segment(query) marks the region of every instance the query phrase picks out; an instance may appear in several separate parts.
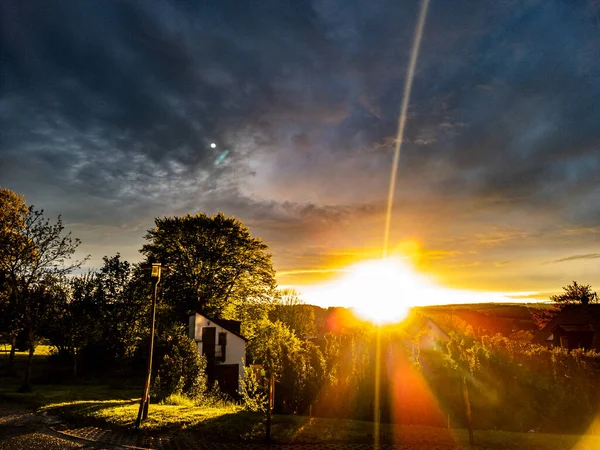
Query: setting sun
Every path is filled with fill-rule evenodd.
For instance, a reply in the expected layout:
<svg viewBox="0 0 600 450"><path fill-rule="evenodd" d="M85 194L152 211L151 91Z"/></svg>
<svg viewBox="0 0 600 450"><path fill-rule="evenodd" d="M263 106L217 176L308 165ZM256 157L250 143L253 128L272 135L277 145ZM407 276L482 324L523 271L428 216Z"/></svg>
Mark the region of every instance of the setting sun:
<svg viewBox="0 0 600 450"><path fill-rule="evenodd" d="M354 311L360 316L376 323L387 323L398 322L405 318L408 313L413 298L421 294L423 283L413 271L398 258L384 258L386 259L373 260L357 264L349 268L348 274L340 280L341 287Z"/></svg>
<svg viewBox="0 0 600 450"><path fill-rule="evenodd" d="M472 291L452 289L439 285L431 278L417 271L408 257L397 256L368 260L348 266L340 271L344 275L327 283L304 288L303 296L308 303L324 306L343 306L351 308L357 315L378 324L393 323L403 320L412 306L490 302L510 302L514 300L502 293Z"/></svg>
<svg viewBox="0 0 600 450"><path fill-rule="evenodd" d="M360 316L376 323L390 323L400 321L406 317L411 306L422 303L422 298L430 290L427 280L403 260L397 257L392 257L366 261L352 265L344 270L344 275L337 280L315 289L306 292L312 301L322 302L325 298L351 308Z"/></svg>

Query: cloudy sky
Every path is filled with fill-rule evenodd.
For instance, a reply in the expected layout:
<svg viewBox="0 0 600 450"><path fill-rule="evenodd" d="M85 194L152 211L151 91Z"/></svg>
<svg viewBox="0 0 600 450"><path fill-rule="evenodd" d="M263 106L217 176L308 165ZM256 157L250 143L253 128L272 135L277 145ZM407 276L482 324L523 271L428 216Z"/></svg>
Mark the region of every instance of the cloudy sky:
<svg viewBox="0 0 600 450"><path fill-rule="evenodd" d="M157 216L220 211L240 218L270 246L281 284L302 288L335 277L337 268L381 254L386 200L399 111L419 5L417 1L378 0L60 1L4 1L0 5L0 184L25 195L27 201L53 215L62 214L67 225L83 242L80 252L92 255L91 264L116 251L135 262L145 233ZM500 292L553 292L574 279L600 287L600 0L493 0L449 1L431 0L408 111L392 220L390 247L418 249L417 267L445 286Z"/></svg>

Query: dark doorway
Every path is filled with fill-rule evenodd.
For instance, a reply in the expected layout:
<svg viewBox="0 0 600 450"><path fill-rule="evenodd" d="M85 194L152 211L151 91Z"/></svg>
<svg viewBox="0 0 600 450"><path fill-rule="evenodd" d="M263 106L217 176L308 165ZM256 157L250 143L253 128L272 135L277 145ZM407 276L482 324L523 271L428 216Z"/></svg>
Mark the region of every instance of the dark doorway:
<svg viewBox="0 0 600 450"><path fill-rule="evenodd" d="M239 364L231 364L223 365L225 364L216 366L216 376L219 387L222 392L227 394L236 399L238 395Z"/></svg>

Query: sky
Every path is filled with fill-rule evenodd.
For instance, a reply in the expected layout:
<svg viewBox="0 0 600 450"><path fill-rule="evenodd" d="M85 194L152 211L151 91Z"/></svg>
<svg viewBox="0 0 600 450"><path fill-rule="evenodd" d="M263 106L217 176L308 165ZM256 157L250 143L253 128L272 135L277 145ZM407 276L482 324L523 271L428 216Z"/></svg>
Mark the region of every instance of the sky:
<svg viewBox="0 0 600 450"><path fill-rule="evenodd" d="M337 278L346 265L381 256L388 187L402 94L420 2L386 0L132 1L27 2L4 0L0 6L0 184L24 195L27 201L54 217L61 213L67 228L82 240L80 255L91 254L89 265L97 266L103 256L119 252L129 261L140 261L139 249L155 217L220 211L238 218L269 245L280 285L308 289ZM443 286L485 292L513 293L516 298L545 298L573 280L600 288L600 0L520 0L430 1L407 116L390 229L390 249L411 255L411 265Z"/></svg>

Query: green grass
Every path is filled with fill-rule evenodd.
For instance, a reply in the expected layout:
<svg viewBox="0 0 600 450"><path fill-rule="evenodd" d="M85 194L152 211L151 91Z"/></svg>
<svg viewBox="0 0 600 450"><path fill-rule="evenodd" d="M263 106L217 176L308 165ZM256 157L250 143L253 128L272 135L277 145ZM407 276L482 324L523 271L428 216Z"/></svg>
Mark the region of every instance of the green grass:
<svg viewBox="0 0 600 450"><path fill-rule="evenodd" d="M16 392L22 381L16 377L11 379L2 379L0 390L0 399L12 401L35 408L50 408L77 402L96 402L129 400L135 397L137 390L129 388L119 389L103 385L34 385L32 393L20 393Z"/></svg>
<svg viewBox="0 0 600 450"><path fill-rule="evenodd" d="M47 356L51 354L55 347L51 345L36 345L34 356ZM0 354L3 354L7 358L10 351L10 345L6 343L0 343ZM15 355L27 356L28 351L23 351L21 352L16 352Z"/></svg>
<svg viewBox="0 0 600 450"><path fill-rule="evenodd" d="M18 380L8 383L1 381L0 398L31 406L53 414L60 414L69 418L110 428L131 429L137 416L139 396L138 389L118 388L95 385L37 386L32 394L19 394L14 392ZM191 431L214 441L233 442L250 441L261 442L264 437L264 417L243 411L237 405L220 402L196 405L184 398L174 397L161 404L150 404L149 419L141 426L148 432L171 432L184 433ZM373 422L338 419L312 418L301 416L274 416L272 427L272 439L278 443L311 443L334 442L373 444ZM497 431L475 431L476 449L592 450L600 448L600 437L530 433L516 433ZM396 443L417 448L468 448L468 438L465 430L452 430L419 426L397 426L389 424L380 424L380 444Z"/></svg>

